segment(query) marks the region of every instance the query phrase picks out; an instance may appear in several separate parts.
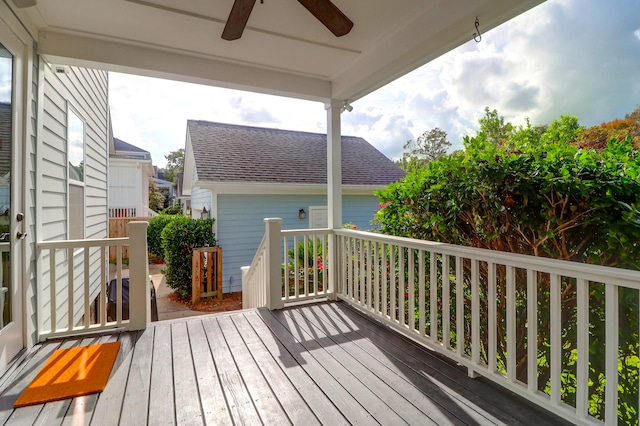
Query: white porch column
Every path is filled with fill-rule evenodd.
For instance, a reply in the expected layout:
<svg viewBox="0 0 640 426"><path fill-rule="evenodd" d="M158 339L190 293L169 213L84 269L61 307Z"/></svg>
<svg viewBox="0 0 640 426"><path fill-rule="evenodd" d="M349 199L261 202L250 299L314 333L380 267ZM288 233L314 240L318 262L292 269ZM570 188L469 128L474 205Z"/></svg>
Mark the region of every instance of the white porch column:
<svg viewBox="0 0 640 426"><path fill-rule="evenodd" d="M334 229L342 227L342 198L341 147L341 108L344 102L337 100L332 100L326 104L327 116L327 182L328 220L328 228Z"/></svg>
<svg viewBox="0 0 640 426"><path fill-rule="evenodd" d="M331 230L341 228L342 224L342 179L341 166L342 162L341 153L341 109L344 101L332 100L326 104L327 116L327 185L328 226ZM330 235L328 243L329 257L329 266L328 283L329 299L336 300L336 294L340 293L340 288L338 280L339 274L339 270L337 250L337 239L336 235Z"/></svg>

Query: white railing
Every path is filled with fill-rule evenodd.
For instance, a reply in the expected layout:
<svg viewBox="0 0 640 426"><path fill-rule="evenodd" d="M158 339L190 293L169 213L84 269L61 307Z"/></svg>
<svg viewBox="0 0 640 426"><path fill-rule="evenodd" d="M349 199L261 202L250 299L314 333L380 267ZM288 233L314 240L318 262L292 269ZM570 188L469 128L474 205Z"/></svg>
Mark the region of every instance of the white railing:
<svg viewBox="0 0 640 426"><path fill-rule="evenodd" d="M281 281L282 285L282 299L285 306L301 303L332 298L332 292L329 286L329 273L328 244L331 231L327 229L316 229L312 230L292 230L282 231L282 244L284 260L282 267Z"/></svg>
<svg viewBox="0 0 640 426"><path fill-rule="evenodd" d="M640 403L638 384L640 317L640 272L452 245L349 230L307 230L281 231L278 219L268 219L275 228L268 230L251 267L244 268L243 276L253 280L250 287L243 277L243 294L259 289L263 298L243 307L268 306L270 296L272 308L324 296L331 299L335 296L384 322L400 333L442 354L467 368L470 376L483 376L550 411L578 424L611 424L637 422ZM336 264L333 271L327 248L335 247ZM302 277L292 285L290 275ZM329 271L337 278L333 283ZM293 271L305 270L300 276Z"/></svg>
<svg viewBox="0 0 640 426"><path fill-rule="evenodd" d="M136 207L113 207L108 209L108 213L110 218L124 218L147 217L155 217L159 215L159 214L148 207L148 206L141 205Z"/></svg>
<svg viewBox="0 0 640 426"><path fill-rule="evenodd" d="M251 308L267 306L268 298L268 264L267 257L266 238L263 239L250 266L245 266L241 268L242 274L242 304L243 308Z"/></svg>
<svg viewBox="0 0 640 426"><path fill-rule="evenodd" d="M470 376L481 375L577 424L617 423L619 409L638 421L638 300L640 285L640 272L415 240L347 230L336 230L339 264L339 297L387 323L399 332L443 354L468 368ZM630 362L633 366L630 374L620 373L620 380L632 378L633 395L619 394L619 369ZM619 329L620 318L635 318L626 333ZM623 341L618 334L631 337ZM590 416L599 411L598 418Z"/></svg>
<svg viewBox="0 0 640 426"><path fill-rule="evenodd" d="M5 277L8 281L10 278L4 276L5 266L5 257L4 253L10 253L10 242L0 242L0 330L4 325L4 314L6 295L8 293L9 287L8 288L9 282L5 287ZM9 266L10 260L8 257L6 261L7 271Z"/></svg>
<svg viewBox="0 0 640 426"><path fill-rule="evenodd" d="M109 329L123 327L129 330L142 330L150 320L150 294L146 237L147 222L130 222L129 227L130 237L98 240L79 240L47 241L38 243L40 276L38 280L38 312L39 324L38 331L40 340L59 336L72 335ZM129 320L123 320L123 293L122 288L123 266L123 248L129 246ZM116 282L115 318L107 318L107 284L114 277ZM114 247L117 254L116 259L114 276L110 276L108 269L110 247Z"/></svg>
<svg viewBox="0 0 640 426"><path fill-rule="evenodd" d="M147 206L142 206L140 209L142 216L147 217L154 217L159 216L159 213L151 209Z"/></svg>
<svg viewBox="0 0 640 426"><path fill-rule="evenodd" d="M137 207L118 207L116 208L109 208L108 213L110 218L119 218L138 217L137 212Z"/></svg>
<svg viewBox="0 0 640 426"><path fill-rule="evenodd" d="M297 304L333 298L328 276L329 271L328 246L331 233L330 229L312 230L281 230L281 219L265 219L266 229L265 235L250 266L242 267L243 297L243 307L248 308L265 306L276 309Z"/></svg>

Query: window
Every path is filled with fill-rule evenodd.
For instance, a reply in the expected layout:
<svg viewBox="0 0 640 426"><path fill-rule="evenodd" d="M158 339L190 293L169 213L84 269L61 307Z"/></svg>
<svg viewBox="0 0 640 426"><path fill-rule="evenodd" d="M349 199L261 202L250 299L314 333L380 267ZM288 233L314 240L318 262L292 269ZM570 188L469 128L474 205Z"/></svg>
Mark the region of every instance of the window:
<svg viewBox="0 0 640 426"><path fill-rule="evenodd" d="M67 148L68 166L68 239L83 239L85 227L85 204L84 200L85 186L84 159L85 123L72 108L68 108L67 138L68 144Z"/></svg>

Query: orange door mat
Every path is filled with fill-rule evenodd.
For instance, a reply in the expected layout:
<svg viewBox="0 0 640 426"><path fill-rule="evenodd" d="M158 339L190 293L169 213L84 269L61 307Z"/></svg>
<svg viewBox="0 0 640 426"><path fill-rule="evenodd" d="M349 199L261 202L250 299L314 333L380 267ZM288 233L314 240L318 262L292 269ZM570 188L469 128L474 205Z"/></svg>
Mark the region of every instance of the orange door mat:
<svg viewBox="0 0 640 426"><path fill-rule="evenodd" d="M15 407L38 404L91 394L103 391L106 385L112 369L120 347L120 342L109 343L55 350L35 378L22 393L14 404Z"/></svg>

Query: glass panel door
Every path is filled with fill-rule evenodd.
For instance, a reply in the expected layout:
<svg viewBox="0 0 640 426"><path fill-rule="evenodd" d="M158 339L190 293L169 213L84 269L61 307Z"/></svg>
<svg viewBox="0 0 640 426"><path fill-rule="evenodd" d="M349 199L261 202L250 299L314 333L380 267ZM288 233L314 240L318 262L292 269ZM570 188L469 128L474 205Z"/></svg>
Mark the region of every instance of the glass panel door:
<svg viewBox="0 0 640 426"><path fill-rule="evenodd" d="M10 268L11 250L11 178L12 142L12 123L13 55L0 43L0 330L12 322L12 288Z"/></svg>
<svg viewBox="0 0 640 426"><path fill-rule="evenodd" d="M21 281L21 250L16 248L18 244L25 244L23 239L26 234L17 235L19 230L25 229L24 217L20 209L22 197L20 193L23 187L20 183L20 173L16 174L16 164L20 164L22 141L20 126L22 114L16 99L20 99L23 92L21 75L21 71L25 65L23 59L25 46L19 40L3 23L0 16L0 350L0 373L4 370L8 363L24 348L24 340L22 313L23 290Z"/></svg>

